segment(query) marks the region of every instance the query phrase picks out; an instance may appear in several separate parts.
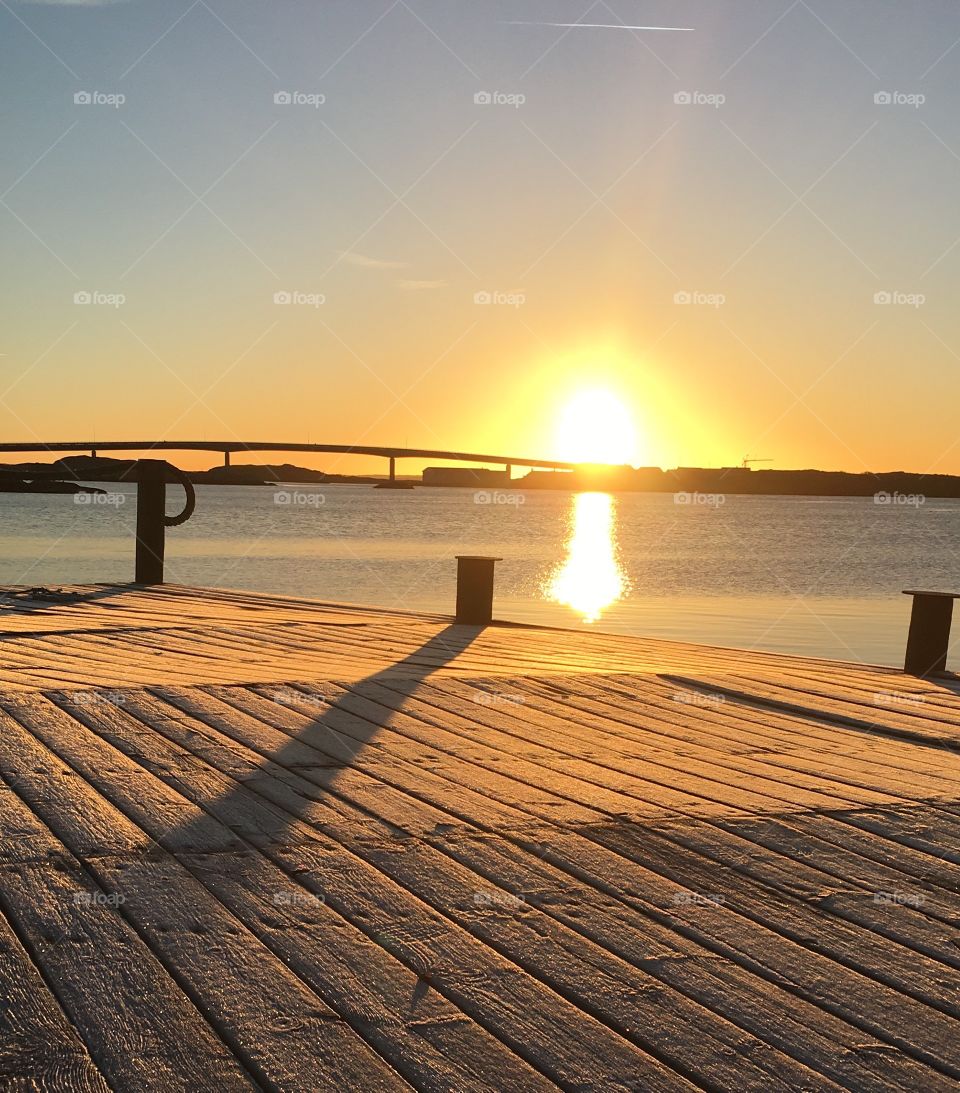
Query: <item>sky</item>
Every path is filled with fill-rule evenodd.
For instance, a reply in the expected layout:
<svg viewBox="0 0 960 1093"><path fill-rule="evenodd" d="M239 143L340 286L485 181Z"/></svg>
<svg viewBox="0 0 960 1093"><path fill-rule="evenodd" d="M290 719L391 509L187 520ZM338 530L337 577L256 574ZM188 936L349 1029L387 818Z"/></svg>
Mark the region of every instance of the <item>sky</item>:
<svg viewBox="0 0 960 1093"><path fill-rule="evenodd" d="M960 8L955 4L785 0L640 3L636 0L329 0L325 3L189 0L47 3L0 0L0 301L0 440L226 439L402 445L561 459L571 453L571 406L623 405L629 419L630 462L640 465L733 465L749 454L781 467L960 472L960 310L954 305L960 262ZM311 464L347 473L371 469L364 459L320 457ZM588 423L591 435L624 428L617 414ZM205 456L183 456L181 466L205 465Z"/></svg>

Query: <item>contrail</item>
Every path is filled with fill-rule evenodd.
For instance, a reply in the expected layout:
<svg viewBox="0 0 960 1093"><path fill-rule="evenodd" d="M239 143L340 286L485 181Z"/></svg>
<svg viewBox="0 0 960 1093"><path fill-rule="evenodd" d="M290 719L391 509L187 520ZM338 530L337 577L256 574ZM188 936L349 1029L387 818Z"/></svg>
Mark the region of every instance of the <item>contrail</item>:
<svg viewBox="0 0 960 1093"><path fill-rule="evenodd" d="M534 26L565 28L621 29L640 31L692 31L696 28L684 27L652 26L638 26L619 24L597 24L573 23L528 21L505 21L505 25Z"/></svg>

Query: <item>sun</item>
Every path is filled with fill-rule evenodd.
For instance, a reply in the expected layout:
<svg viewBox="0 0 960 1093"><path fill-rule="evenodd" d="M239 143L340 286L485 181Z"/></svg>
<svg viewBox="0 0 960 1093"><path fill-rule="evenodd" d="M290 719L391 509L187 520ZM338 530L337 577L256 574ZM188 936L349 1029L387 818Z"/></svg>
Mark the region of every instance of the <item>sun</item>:
<svg viewBox="0 0 960 1093"><path fill-rule="evenodd" d="M562 409L557 422L556 443L559 458L569 462L624 465L635 463L637 448L637 433L632 416L627 406L614 392L605 388L591 388L578 391Z"/></svg>

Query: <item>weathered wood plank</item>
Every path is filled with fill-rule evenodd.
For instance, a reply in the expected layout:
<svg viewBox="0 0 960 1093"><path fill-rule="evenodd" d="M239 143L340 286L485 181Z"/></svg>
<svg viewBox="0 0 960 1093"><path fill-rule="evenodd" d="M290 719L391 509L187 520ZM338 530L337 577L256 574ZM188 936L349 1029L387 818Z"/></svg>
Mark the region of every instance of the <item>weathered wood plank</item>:
<svg viewBox="0 0 960 1093"><path fill-rule="evenodd" d="M114 913L129 922L251 1073L264 1084L292 1090L341 1089L345 1086L383 1090L402 1089L405 1084L327 1007L231 916L185 869L144 836L126 817L53 756L14 720L4 716L0 744L0 760L6 768L20 765L12 780L17 792L65 845L62 854L30 869L49 872L64 868L70 851L85 850L84 867L109 896ZM104 846L89 847L88 817L101 816L103 825L122 835L137 850L117 853ZM65 788L52 800L45 789L52 776ZM62 735L69 733L69 718L58 725ZM39 761L47 767L41 773L35 769Z"/></svg>
<svg viewBox="0 0 960 1093"><path fill-rule="evenodd" d="M154 733L144 733L142 724L127 738L128 712L118 707L103 707L95 717L87 710L78 713L85 723L139 763L242 836L255 840L260 849L345 917L356 924L514 1050L559 1084L578 1084L587 1089L627 1089L638 1080L651 1090L689 1088L686 1080L460 927L360 857L250 790L209 767L173 760L182 750L164 739L179 723L158 721ZM196 848L196 836L189 826L166 834L163 842L171 849ZM274 782L266 780L260 788L262 793Z"/></svg>

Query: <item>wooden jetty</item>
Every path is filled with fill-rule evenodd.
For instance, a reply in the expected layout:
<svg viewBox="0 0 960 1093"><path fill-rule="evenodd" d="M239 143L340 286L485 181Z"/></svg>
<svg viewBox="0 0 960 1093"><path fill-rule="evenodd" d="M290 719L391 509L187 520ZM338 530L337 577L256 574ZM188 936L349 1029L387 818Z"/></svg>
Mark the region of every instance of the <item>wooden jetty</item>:
<svg viewBox="0 0 960 1093"><path fill-rule="evenodd" d="M543 628L455 625L449 620L270 596L168 586L79 586L54 592L0 588L0 1085L15 1090L596 1090L955 1090L960 1072L960 681L857 665Z"/></svg>

